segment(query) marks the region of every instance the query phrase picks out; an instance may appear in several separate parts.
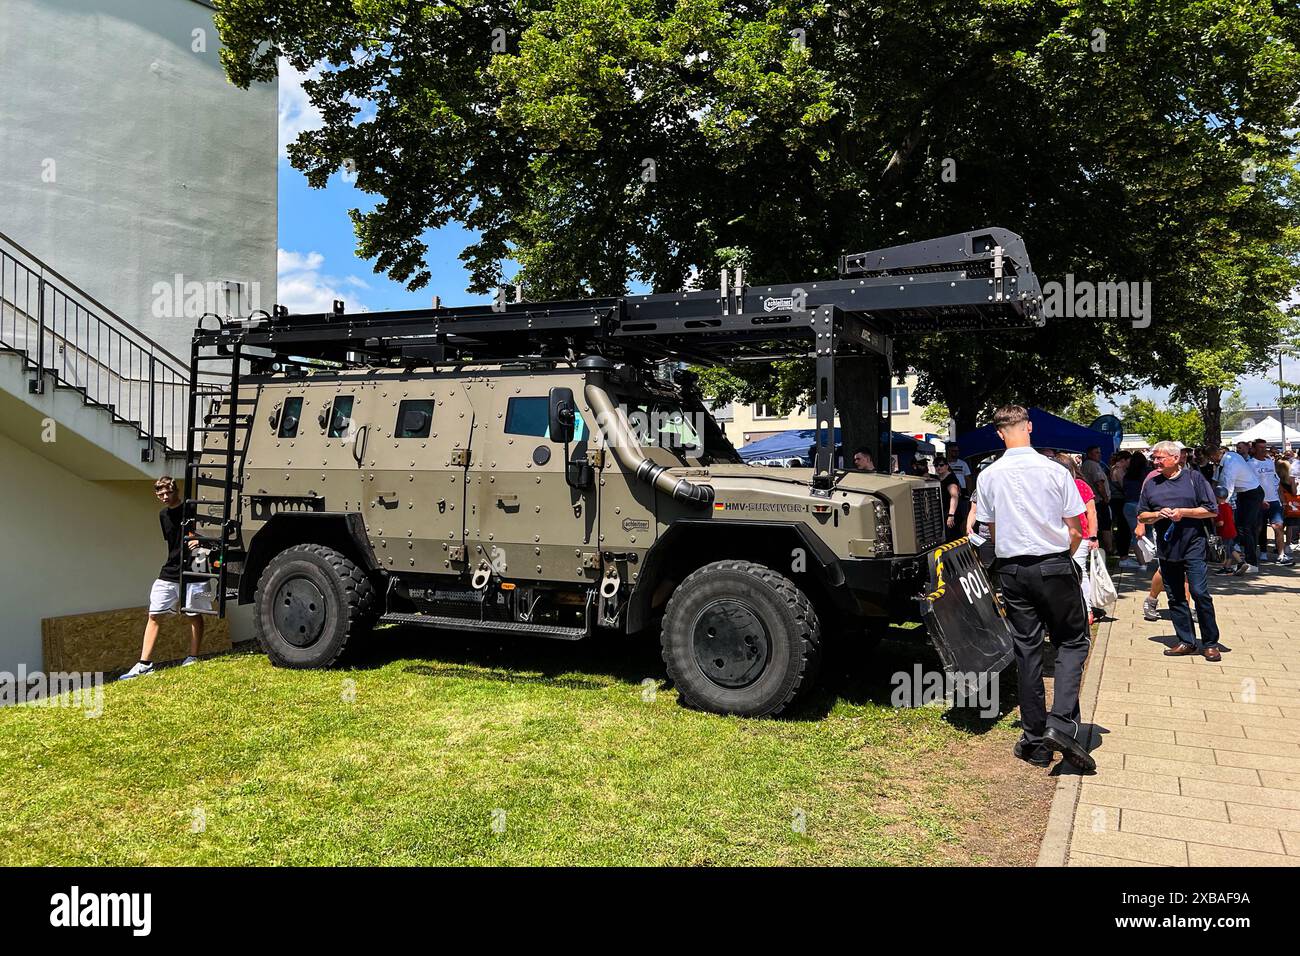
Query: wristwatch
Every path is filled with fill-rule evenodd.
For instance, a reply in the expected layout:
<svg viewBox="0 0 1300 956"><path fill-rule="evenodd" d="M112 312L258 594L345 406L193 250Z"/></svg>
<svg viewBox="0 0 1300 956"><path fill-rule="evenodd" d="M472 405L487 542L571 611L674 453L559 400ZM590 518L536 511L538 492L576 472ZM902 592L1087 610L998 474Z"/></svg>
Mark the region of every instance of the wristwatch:
<svg viewBox="0 0 1300 956"><path fill-rule="evenodd" d="M1091 536L1086 540L1092 541L1096 541L1098 540L1097 536Z"/></svg>

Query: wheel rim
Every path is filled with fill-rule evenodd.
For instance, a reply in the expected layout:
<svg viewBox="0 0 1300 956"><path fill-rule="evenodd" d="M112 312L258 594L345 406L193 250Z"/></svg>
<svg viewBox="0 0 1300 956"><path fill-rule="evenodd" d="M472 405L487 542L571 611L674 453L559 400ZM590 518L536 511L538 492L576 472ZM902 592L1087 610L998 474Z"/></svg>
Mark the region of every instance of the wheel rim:
<svg viewBox="0 0 1300 956"><path fill-rule="evenodd" d="M765 671L771 655L771 640L766 627L750 607L736 600L720 600L707 605L697 617L693 626L693 647L697 665L704 676L719 686L731 689L747 687L755 682Z"/></svg>
<svg viewBox="0 0 1300 956"><path fill-rule="evenodd" d="M323 593L317 585L306 577L291 577L283 582L277 590L273 600L272 616L278 633L289 643L297 647L308 647L320 639L326 621L325 600Z"/></svg>

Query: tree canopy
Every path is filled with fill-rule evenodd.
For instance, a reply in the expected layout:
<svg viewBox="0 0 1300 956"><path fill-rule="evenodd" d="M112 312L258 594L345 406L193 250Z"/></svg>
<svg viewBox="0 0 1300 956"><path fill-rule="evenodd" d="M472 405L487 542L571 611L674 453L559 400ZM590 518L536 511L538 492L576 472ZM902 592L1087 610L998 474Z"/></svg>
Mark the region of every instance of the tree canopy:
<svg viewBox="0 0 1300 956"><path fill-rule="evenodd" d="M743 262L752 283L833 276L839 254L997 224L1022 234L1040 279L1152 283L1150 324L1109 317L1066 317L1030 332L948 334L899 339L896 365L919 372L918 401L943 400L962 430L1003 400L1064 408L1083 387L1114 394L1140 384L1210 386L1202 378L1257 369L1282 332L1278 304L1300 281L1300 193L1295 130L1300 124L1300 8L1267 0L849 0L486 0L482 2L217 0L225 70L240 86L274 76L278 57L320 74L303 85L325 122L290 145L290 161L317 187L347 161L359 188L381 198L372 211L352 211L359 253L414 290L427 283L425 231L458 220L478 235L462 252L477 293L517 280L531 299L709 285L723 263ZM716 396L796 404L812 383L804 362L706 378ZM518 276L503 276L506 261L519 263Z"/></svg>

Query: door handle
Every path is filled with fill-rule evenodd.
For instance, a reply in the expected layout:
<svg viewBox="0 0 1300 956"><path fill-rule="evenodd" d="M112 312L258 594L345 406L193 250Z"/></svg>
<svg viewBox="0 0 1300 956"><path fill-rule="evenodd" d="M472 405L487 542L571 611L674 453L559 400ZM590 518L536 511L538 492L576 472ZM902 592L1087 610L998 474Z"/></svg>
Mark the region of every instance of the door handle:
<svg viewBox="0 0 1300 956"><path fill-rule="evenodd" d="M353 456L359 468L362 465L365 449L368 442L368 433L369 427L367 423L359 429L353 444Z"/></svg>

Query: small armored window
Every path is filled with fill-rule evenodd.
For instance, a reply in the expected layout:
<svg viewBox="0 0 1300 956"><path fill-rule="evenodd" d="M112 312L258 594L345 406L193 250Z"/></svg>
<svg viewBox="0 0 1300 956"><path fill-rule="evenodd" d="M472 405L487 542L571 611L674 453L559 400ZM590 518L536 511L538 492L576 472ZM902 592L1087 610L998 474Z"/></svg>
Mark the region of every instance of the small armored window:
<svg viewBox="0 0 1300 956"><path fill-rule="evenodd" d="M394 432L395 438L427 438L430 434L434 402L430 399L408 400L399 402L397 420Z"/></svg>
<svg viewBox="0 0 1300 956"><path fill-rule="evenodd" d="M511 434L549 438L549 402L546 396L536 397L512 397L508 399L504 431ZM586 428L580 414L575 414L574 441L583 441L587 436Z"/></svg>
<svg viewBox="0 0 1300 956"><path fill-rule="evenodd" d="M346 438L351 421L354 397L340 395L335 398L330 415L327 436L331 438Z"/></svg>
<svg viewBox="0 0 1300 956"><path fill-rule="evenodd" d="M299 395L285 400L279 423L278 437L285 438L293 438L297 435L303 404L303 398Z"/></svg>

